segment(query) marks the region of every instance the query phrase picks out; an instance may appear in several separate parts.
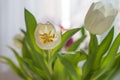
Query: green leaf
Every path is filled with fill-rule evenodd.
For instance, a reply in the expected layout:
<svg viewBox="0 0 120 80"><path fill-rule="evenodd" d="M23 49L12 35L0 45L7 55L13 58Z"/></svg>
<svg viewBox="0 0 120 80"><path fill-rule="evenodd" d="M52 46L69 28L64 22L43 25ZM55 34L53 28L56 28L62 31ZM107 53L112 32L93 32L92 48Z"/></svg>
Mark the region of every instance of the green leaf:
<svg viewBox="0 0 120 80"><path fill-rule="evenodd" d="M33 44L35 40L34 36L34 32L37 25L37 23L34 16L26 9L25 10L25 18L26 28L28 29L26 29L29 37L32 42Z"/></svg>
<svg viewBox="0 0 120 80"><path fill-rule="evenodd" d="M112 78L113 78L119 73L120 69L119 65L120 67L120 54L116 54L116 56L114 56L114 57L110 62L110 64L105 66L105 67L100 69L95 72L94 73L91 78L91 80L112 80Z"/></svg>
<svg viewBox="0 0 120 80"><path fill-rule="evenodd" d="M25 45L25 40L27 39L25 39L27 35L27 34L22 28L21 31L24 35L25 37L23 38L22 45L22 56L23 58L27 58L31 59L31 55L28 54L30 53L29 50L27 48L26 43Z"/></svg>
<svg viewBox="0 0 120 80"><path fill-rule="evenodd" d="M98 69L98 68L100 65L101 59L103 55L107 52L110 46L113 39L114 33L114 27L113 27L105 38L101 43L102 44L100 44L95 57L94 58L94 64L93 69ZM94 47L94 49L95 49L95 48Z"/></svg>
<svg viewBox="0 0 120 80"><path fill-rule="evenodd" d="M108 71L114 70L114 66L115 68L117 64L115 63L119 62L119 59L116 60L116 54L119 48L120 40L120 33L114 41L106 56L103 60L101 64L100 70L96 72L95 73L92 77L92 79L96 79L100 77L106 73ZM111 73L110 71L109 73ZM112 73L113 73L113 72L112 71Z"/></svg>
<svg viewBox="0 0 120 80"><path fill-rule="evenodd" d="M109 51L104 60L102 64L102 68L109 64L110 62L110 60L111 62L117 52L119 48L120 44L120 34L118 34L118 35L114 41Z"/></svg>
<svg viewBox="0 0 120 80"><path fill-rule="evenodd" d="M65 68L69 73L73 80L79 80L79 78L76 70L74 65L72 65L72 63L68 60L63 57L64 56L59 55L59 58L61 62L64 66Z"/></svg>
<svg viewBox="0 0 120 80"><path fill-rule="evenodd" d="M36 76L34 77L40 78L37 80L44 80L42 79L49 80L43 70L40 69L35 66L33 62L29 59L24 59L24 63L27 69L29 74L31 73L31 75L34 74Z"/></svg>
<svg viewBox="0 0 120 80"><path fill-rule="evenodd" d="M72 43L68 49L68 51L76 51L79 46L84 40L86 37L87 36L83 36L77 40L73 43Z"/></svg>
<svg viewBox="0 0 120 80"><path fill-rule="evenodd" d="M115 76L117 76L118 72L119 74L120 69L120 65L116 64L116 66L112 69L111 69L103 80L114 80ZM101 77L100 76L100 78L101 78Z"/></svg>
<svg viewBox="0 0 120 80"><path fill-rule="evenodd" d="M5 60L14 71L16 74L25 80L27 80L27 78L24 74L13 62L13 60L12 62L9 58L2 56L0 56L0 60L1 59Z"/></svg>
<svg viewBox="0 0 120 80"><path fill-rule="evenodd" d="M24 67L23 60L24 58L21 57L17 51L10 47L9 47L13 52L17 60L17 61L19 64L21 71L25 74L23 75L29 76L26 71Z"/></svg>
<svg viewBox="0 0 120 80"><path fill-rule="evenodd" d="M27 42L28 39L29 41L29 38L27 36L26 34L23 40L23 41L22 45L23 43L22 48L22 56L25 60L27 58L28 59L32 59L32 55L30 55L30 51L29 50L26 42ZM28 41L30 43L32 42ZM30 44L32 46L33 48L32 44Z"/></svg>
<svg viewBox="0 0 120 80"><path fill-rule="evenodd" d="M19 64L22 69L23 64L22 63L22 59L18 52L11 47L7 47L12 50L16 58L18 63L19 63Z"/></svg>
<svg viewBox="0 0 120 80"><path fill-rule="evenodd" d="M82 28L75 28L77 29L72 29L66 32L62 35L61 43L56 47L55 47L51 53L53 57L55 57L57 53L66 43L69 39L70 38Z"/></svg>
<svg viewBox="0 0 120 80"><path fill-rule="evenodd" d="M57 58L55 62L54 69L53 77L52 80L69 80L69 76L64 67L59 58Z"/></svg>
<svg viewBox="0 0 120 80"><path fill-rule="evenodd" d="M98 44L97 37L94 37L96 36L91 34L91 39L89 45L89 53L88 58L83 67L83 79L86 78L86 79L91 77L93 75L94 71L94 70L98 70L99 67L100 67L100 63L102 59L102 56L106 53L109 48L113 38L114 29L113 27L105 38L98 47ZM98 72L100 71L96 71Z"/></svg>
<svg viewBox="0 0 120 80"><path fill-rule="evenodd" d="M82 50L74 52L68 52L63 54L63 56L73 64L73 65L77 66L79 62L85 60L87 58L87 54Z"/></svg>
<svg viewBox="0 0 120 80"><path fill-rule="evenodd" d="M41 69L45 72L43 73L46 73L47 76L50 80L50 74L48 69L45 63L44 57L40 54L38 54L40 53L36 51L29 40L27 40L28 38L26 36L25 42L26 46L30 53L28 54L30 54L35 65L37 67L40 69Z"/></svg>
<svg viewBox="0 0 120 80"><path fill-rule="evenodd" d="M92 73L92 68L95 57L96 52L98 47L98 41L96 35L91 34L90 36L89 49L88 53L89 53L86 61L83 66L83 80L89 79L93 72Z"/></svg>
<svg viewBox="0 0 120 80"><path fill-rule="evenodd" d="M85 36L85 33L84 24L81 28L81 32L82 36Z"/></svg>
<svg viewBox="0 0 120 80"><path fill-rule="evenodd" d="M112 60L114 60L112 66L111 70L108 75L106 80L112 79L117 76L120 72L120 52L118 53L117 53L114 59Z"/></svg>
<svg viewBox="0 0 120 80"><path fill-rule="evenodd" d="M27 10L25 8L25 20L27 33L29 39L27 40L31 41L32 44L35 48L40 54L43 54L43 50L39 48L36 44L34 34L35 28L36 30L37 23L34 16Z"/></svg>
<svg viewBox="0 0 120 80"><path fill-rule="evenodd" d="M25 60L25 58L31 59L32 57L30 54L30 53L26 45L25 41L23 42L22 51L22 56Z"/></svg>
<svg viewBox="0 0 120 80"><path fill-rule="evenodd" d="M78 80L82 80L82 71L80 67L78 66L74 68L76 69L78 76Z"/></svg>

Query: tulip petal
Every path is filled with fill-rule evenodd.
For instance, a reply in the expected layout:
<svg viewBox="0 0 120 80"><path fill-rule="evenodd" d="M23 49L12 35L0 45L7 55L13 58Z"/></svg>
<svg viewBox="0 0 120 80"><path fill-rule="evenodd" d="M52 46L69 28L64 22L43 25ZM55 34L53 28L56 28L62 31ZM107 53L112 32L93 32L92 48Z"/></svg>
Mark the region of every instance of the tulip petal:
<svg viewBox="0 0 120 80"><path fill-rule="evenodd" d="M109 27L111 27L112 24L117 14L117 10L113 8L115 7L111 6L113 5L109 3L107 4L102 3L104 2L95 2L97 3L93 3L88 11L88 12L85 18L85 27L90 33L95 34L101 34L105 32Z"/></svg>
<svg viewBox="0 0 120 80"><path fill-rule="evenodd" d="M49 22L45 23L47 24L41 24L43 23L38 24L36 29L35 32L35 36L36 42L39 47L43 49L52 49L57 45L59 44L61 40L61 36L60 33L59 33L55 30L54 25Z"/></svg>

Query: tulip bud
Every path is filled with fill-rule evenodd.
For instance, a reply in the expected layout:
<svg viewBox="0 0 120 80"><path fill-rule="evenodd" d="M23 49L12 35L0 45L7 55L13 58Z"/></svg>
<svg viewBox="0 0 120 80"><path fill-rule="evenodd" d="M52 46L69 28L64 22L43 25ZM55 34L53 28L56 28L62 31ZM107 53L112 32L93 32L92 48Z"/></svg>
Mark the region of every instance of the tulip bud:
<svg viewBox="0 0 120 80"><path fill-rule="evenodd" d="M35 31L35 37L37 45L42 49L46 49L47 50L52 49L57 46L60 42L61 41L61 37L60 33L56 31L55 27L53 26L54 25L48 22L45 24L41 24L43 23L38 24Z"/></svg>
<svg viewBox="0 0 120 80"><path fill-rule="evenodd" d="M19 49L21 49L23 45L22 44L20 41L23 41L24 37L24 35L20 34L18 34L13 37L13 42L15 46Z"/></svg>
<svg viewBox="0 0 120 80"><path fill-rule="evenodd" d="M102 3L104 2L95 2L97 3L93 3L88 11L88 12L85 18L85 27L90 33L95 34L101 34L105 32L109 27L111 27L112 24L117 14L117 10L113 8L115 7L111 6L113 5L109 3L107 4Z"/></svg>

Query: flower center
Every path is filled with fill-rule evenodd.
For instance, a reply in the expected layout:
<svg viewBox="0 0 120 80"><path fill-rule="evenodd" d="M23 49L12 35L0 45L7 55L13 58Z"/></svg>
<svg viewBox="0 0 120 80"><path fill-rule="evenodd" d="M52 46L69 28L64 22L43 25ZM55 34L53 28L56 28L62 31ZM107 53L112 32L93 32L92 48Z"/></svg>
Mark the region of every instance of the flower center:
<svg viewBox="0 0 120 80"><path fill-rule="evenodd" d="M56 34L51 34L51 30L49 33L46 33L40 34L40 40L45 44L47 44L54 41L55 35Z"/></svg>

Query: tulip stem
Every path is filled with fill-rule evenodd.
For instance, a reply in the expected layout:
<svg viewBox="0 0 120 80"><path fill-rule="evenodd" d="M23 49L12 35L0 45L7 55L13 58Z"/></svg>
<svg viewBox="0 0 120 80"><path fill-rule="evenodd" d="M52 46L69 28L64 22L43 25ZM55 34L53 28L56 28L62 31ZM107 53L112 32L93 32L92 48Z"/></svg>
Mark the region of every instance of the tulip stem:
<svg viewBox="0 0 120 80"><path fill-rule="evenodd" d="M52 66L51 57L51 53L50 55L51 50L48 50L48 69L51 75L52 75L53 71L52 73Z"/></svg>

